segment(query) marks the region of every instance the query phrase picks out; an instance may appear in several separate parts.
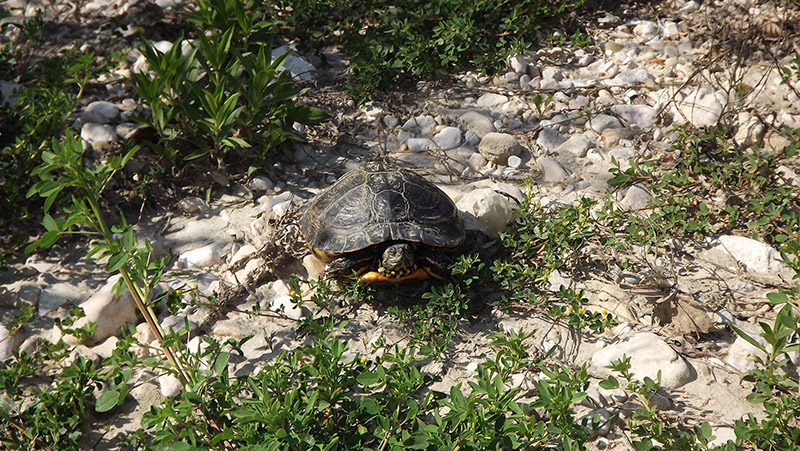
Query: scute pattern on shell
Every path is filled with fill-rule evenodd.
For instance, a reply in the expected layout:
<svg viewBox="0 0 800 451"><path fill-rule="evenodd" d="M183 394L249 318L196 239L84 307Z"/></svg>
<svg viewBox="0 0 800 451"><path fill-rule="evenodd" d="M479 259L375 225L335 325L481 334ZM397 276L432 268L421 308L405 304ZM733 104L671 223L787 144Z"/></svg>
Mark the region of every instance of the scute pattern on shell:
<svg viewBox="0 0 800 451"><path fill-rule="evenodd" d="M387 169L373 164L349 172L310 201L300 223L306 238L311 247L334 255L357 251L378 243L400 240L422 243L433 247L450 248L456 247L464 240L465 232L455 204L442 190L420 176L410 171L401 169Z"/></svg>

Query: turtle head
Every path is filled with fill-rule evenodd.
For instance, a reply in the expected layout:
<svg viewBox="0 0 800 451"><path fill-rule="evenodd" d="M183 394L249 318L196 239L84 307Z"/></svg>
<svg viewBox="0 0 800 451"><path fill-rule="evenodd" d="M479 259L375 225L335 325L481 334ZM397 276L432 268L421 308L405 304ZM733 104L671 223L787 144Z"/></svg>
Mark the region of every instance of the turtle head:
<svg viewBox="0 0 800 451"><path fill-rule="evenodd" d="M386 247L381 256L380 265L378 272L388 278L394 278L401 277L410 273L416 270L414 250L410 244L406 243L395 243Z"/></svg>

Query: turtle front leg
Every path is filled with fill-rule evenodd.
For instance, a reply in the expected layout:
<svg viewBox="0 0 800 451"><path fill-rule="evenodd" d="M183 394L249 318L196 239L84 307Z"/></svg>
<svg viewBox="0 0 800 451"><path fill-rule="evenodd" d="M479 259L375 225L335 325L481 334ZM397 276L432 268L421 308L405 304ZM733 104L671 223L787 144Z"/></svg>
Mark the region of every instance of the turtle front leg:
<svg viewBox="0 0 800 451"><path fill-rule="evenodd" d="M418 266L421 266L431 277L442 280L448 279L452 276L449 266L451 263L451 259L442 253L431 249L418 249L417 254L417 258Z"/></svg>
<svg viewBox="0 0 800 451"><path fill-rule="evenodd" d="M340 280L349 278L355 274L360 275L367 271L374 266L374 257L356 254L348 254L340 257L329 262L324 268L325 277L329 279Z"/></svg>

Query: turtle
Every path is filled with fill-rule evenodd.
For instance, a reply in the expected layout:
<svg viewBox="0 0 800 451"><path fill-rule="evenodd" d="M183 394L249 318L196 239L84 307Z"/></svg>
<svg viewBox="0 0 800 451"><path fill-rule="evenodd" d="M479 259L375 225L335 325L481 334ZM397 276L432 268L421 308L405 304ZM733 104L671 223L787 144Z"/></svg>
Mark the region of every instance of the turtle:
<svg viewBox="0 0 800 451"><path fill-rule="evenodd" d="M364 282L393 283L431 278L448 279L448 255L463 243L466 235L462 218L452 199L432 183L412 171L378 164L368 164L346 173L332 185L320 192L308 202L300 219L299 224L308 246L316 257L326 263L325 276L330 279L342 280L356 273Z"/></svg>

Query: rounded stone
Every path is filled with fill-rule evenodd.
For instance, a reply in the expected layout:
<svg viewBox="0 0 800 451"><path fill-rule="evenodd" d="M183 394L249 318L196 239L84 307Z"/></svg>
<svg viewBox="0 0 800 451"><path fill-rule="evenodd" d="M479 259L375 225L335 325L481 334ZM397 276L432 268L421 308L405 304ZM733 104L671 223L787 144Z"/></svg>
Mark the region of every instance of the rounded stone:
<svg viewBox="0 0 800 451"><path fill-rule="evenodd" d="M85 109L81 117L84 123L91 123L106 124L115 120L119 117L119 109L112 103L105 101L93 101Z"/></svg>
<svg viewBox="0 0 800 451"><path fill-rule="evenodd" d="M647 332L637 334L610 345L594 353L591 357L589 371L597 377L604 378L612 373L608 367L612 362L626 356L630 357L631 372L637 380L642 381L646 377L656 380L660 370L662 387L668 390L675 389L684 385L695 378L696 374L692 366L671 347L655 334Z"/></svg>
<svg viewBox="0 0 800 451"><path fill-rule="evenodd" d="M512 134L493 132L485 135L479 144L478 151L489 161L499 164L506 165L509 156L514 155L521 155L523 148L516 140Z"/></svg>
<svg viewBox="0 0 800 451"><path fill-rule="evenodd" d="M106 143L115 141L117 137L115 130L110 125L94 123L84 123L81 129L81 137L88 142L92 144L95 143Z"/></svg>

